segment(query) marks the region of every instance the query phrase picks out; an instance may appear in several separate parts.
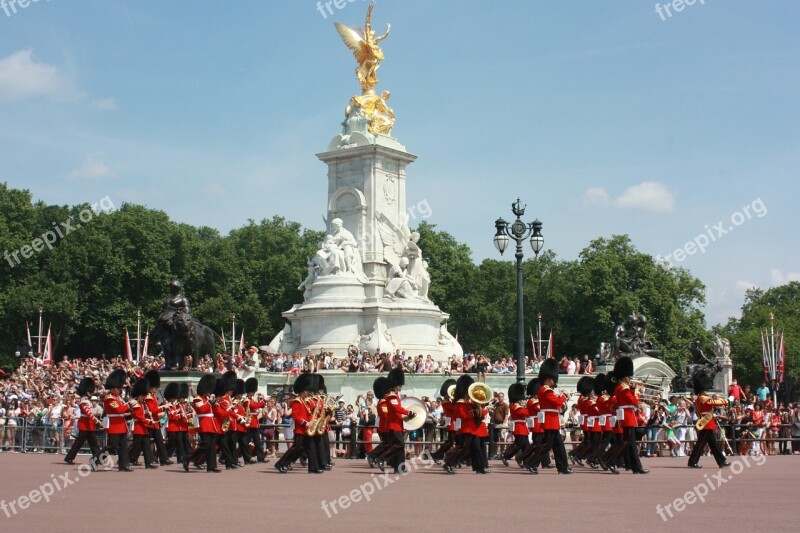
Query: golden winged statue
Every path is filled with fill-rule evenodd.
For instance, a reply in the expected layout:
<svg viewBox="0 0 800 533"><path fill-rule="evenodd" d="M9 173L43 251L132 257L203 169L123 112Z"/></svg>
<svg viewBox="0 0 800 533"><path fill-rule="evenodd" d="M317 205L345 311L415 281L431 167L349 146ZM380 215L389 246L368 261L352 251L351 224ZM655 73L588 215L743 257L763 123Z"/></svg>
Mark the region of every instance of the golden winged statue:
<svg viewBox="0 0 800 533"><path fill-rule="evenodd" d="M348 48L352 50L359 65L356 69L356 76L362 88L364 96L374 94L374 87L378 84L377 71L384 56L382 50L377 44L389 35L391 25L387 23L387 31L383 36L376 37L371 25L371 17L375 2L373 1L368 8L365 25L361 33L340 23L335 23L336 28Z"/></svg>

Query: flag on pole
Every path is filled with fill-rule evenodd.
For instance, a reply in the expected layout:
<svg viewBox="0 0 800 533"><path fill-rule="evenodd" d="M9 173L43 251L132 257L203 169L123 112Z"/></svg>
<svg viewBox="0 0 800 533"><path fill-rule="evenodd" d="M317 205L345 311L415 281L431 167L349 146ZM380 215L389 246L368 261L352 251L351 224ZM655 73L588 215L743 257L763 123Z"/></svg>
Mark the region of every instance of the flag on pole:
<svg viewBox="0 0 800 533"><path fill-rule="evenodd" d="M45 345L42 357L42 365L51 365L53 361L52 344L51 328L48 325L48 331L45 343Z"/></svg>
<svg viewBox="0 0 800 533"><path fill-rule="evenodd" d="M132 352L131 343L127 327L126 326L125 336L125 340L126 360L128 361L132 361Z"/></svg>
<svg viewBox="0 0 800 533"><path fill-rule="evenodd" d="M29 323L26 321L27 341L28 346L32 351L32 341L30 331Z"/></svg>
<svg viewBox="0 0 800 533"><path fill-rule="evenodd" d="M224 330L221 330L221 341L223 345L223 348L222 353L227 352L227 345L224 333Z"/></svg>
<svg viewBox="0 0 800 533"><path fill-rule="evenodd" d="M538 357L536 351L536 342L532 333L532 329L529 329L532 346L532 349L533 359L535 359Z"/></svg>
<svg viewBox="0 0 800 533"><path fill-rule="evenodd" d="M143 357L148 355L149 343L149 329L148 329L145 337L141 355Z"/></svg>
<svg viewBox="0 0 800 533"><path fill-rule="evenodd" d="M777 366L776 380L779 384L783 382L784 371L785 351L785 343L783 334L782 332L776 357L777 361L776 360Z"/></svg>
<svg viewBox="0 0 800 533"><path fill-rule="evenodd" d="M553 358L554 354L553 349L554 351L553 344L554 338L552 330L550 330L550 333L548 341L547 354L547 358Z"/></svg>
<svg viewBox="0 0 800 533"><path fill-rule="evenodd" d="M245 339L243 329L242 331L241 338L240 340L238 353L241 354L245 349Z"/></svg>
<svg viewBox="0 0 800 533"><path fill-rule="evenodd" d="M762 360L765 378L768 383L770 380L769 366L770 366L769 360L770 356L769 351L764 333L762 331L761 335L762 353Z"/></svg>

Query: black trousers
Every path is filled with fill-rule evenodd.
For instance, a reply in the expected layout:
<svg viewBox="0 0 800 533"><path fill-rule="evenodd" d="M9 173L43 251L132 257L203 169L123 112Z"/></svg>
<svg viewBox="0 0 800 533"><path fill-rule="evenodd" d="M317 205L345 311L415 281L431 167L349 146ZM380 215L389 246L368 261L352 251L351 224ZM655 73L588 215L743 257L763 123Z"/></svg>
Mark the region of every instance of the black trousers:
<svg viewBox="0 0 800 533"><path fill-rule="evenodd" d="M545 432L540 432L538 433L533 433L533 442L526 452L523 453L520 457L521 461L529 463L531 458L543 444ZM549 467L551 464L549 452L540 456L540 462L543 467Z"/></svg>
<svg viewBox="0 0 800 533"><path fill-rule="evenodd" d="M156 451L160 464L163 466L168 459L168 457L161 430L160 428L150 428L148 431L148 435L151 440L155 443L156 447Z"/></svg>
<svg viewBox="0 0 800 533"><path fill-rule="evenodd" d="M130 456L136 459L138 459L140 453L144 455L144 461L146 466L148 466L155 462L155 459L148 435L138 435L134 434L130 451Z"/></svg>
<svg viewBox="0 0 800 533"><path fill-rule="evenodd" d="M529 464L535 467L539 466L543 456L549 455L550 450L552 450L555 458L556 468L561 472L568 470L568 460L562 437L559 430L545 430L543 434L541 443L529 460Z"/></svg>
<svg viewBox="0 0 800 533"><path fill-rule="evenodd" d="M252 459L252 455L249 450L247 439L247 433L237 431L235 432L231 432L232 448L231 450L234 456L236 462L241 455L246 465Z"/></svg>
<svg viewBox="0 0 800 533"><path fill-rule="evenodd" d="M108 436L109 440L109 444L108 448L116 451L117 457L118 469L121 470L128 468L130 464L128 442L128 433L119 433L117 434L111 434Z"/></svg>
<svg viewBox="0 0 800 533"><path fill-rule="evenodd" d="M374 459L380 457L385 451L389 445L388 440L388 432L379 432L378 434L380 442L368 455Z"/></svg>
<svg viewBox="0 0 800 533"><path fill-rule="evenodd" d="M95 431L80 431L72 446L65 457L65 461L73 461L84 444L88 441L92 456L96 460L98 459L101 453L97 440Z"/></svg>
<svg viewBox="0 0 800 533"><path fill-rule="evenodd" d="M437 449L437 450L431 453L431 457L435 460L439 460L443 459L445 455L451 448L454 444L453 432L448 430L444 430L446 435L443 442L441 444Z"/></svg>
<svg viewBox="0 0 800 533"><path fill-rule="evenodd" d="M449 466L454 467L458 465L468 457L471 457L471 451L473 435L464 433L456 434L454 444L444 458L444 463Z"/></svg>
<svg viewBox="0 0 800 533"><path fill-rule="evenodd" d="M216 451L219 434L214 433L200 433L200 441L196 449L189 455L188 460L198 465L204 462L206 463L207 472L217 468L217 460Z"/></svg>
<svg viewBox="0 0 800 533"><path fill-rule="evenodd" d="M485 471L488 467L487 451L488 437L481 437L473 436L470 447L470 455L473 471Z"/></svg>
<svg viewBox="0 0 800 533"><path fill-rule="evenodd" d="M307 465L309 473L319 470L318 453L313 438L306 435L295 434L293 443L287 451L276 464L276 466L288 466L298 459L305 453L307 457Z"/></svg>
<svg viewBox="0 0 800 533"><path fill-rule="evenodd" d="M261 439L260 428L249 428L246 434L246 442L248 446L251 441L254 445L255 449L255 454L259 462L265 462L265 455Z"/></svg>
<svg viewBox="0 0 800 533"><path fill-rule="evenodd" d="M397 471L401 468L401 464L405 463L405 452L404 431L393 431L388 434L388 443L386 451L380 456L385 459L387 464Z"/></svg>
<svg viewBox="0 0 800 533"><path fill-rule="evenodd" d="M600 458L602 458L610 442L612 433L608 431L603 431L598 433L592 448L587 455L588 460L594 463L598 462Z"/></svg>
<svg viewBox="0 0 800 533"><path fill-rule="evenodd" d="M228 469L238 463L233 454L234 447L235 445L233 437L234 433L233 431L229 431L222 435L218 442L223 462Z"/></svg>
<svg viewBox="0 0 800 533"><path fill-rule="evenodd" d="M640 472L643 470L637 449L636 431L636 427L624 427L622 438L618 447L613 450L614 454L609 458L609 462L614 462L621 453L625 461L626 467L635 472Z"/></svg>
<svg viewBox="0 0 800 533"><path fill-rule="evenodd" d="M506 460L510 460L512 458L518 453L525 454L523 453L527 452L530 446L528 435L515 435L513 443L507 447L503 455Z"/></svg>
<svg viewBox="0 0 800 533"><path fill-rule="evenodd" d="M713 430L705 429L699 431L697 441L693 449L688 462L689 466L696 465L699 461L699 459L707 443L718 465L725 464L726 460L718 444Z"/></svg>
<svg viewBox="0 0 800 533"><path fill-rule="evenodd" d="M188 432L168 432L167 435L168 438L167 443L167 454L169 458L174 450L177 459L180 463L191 451L191 448L188 435Z"/></svg>

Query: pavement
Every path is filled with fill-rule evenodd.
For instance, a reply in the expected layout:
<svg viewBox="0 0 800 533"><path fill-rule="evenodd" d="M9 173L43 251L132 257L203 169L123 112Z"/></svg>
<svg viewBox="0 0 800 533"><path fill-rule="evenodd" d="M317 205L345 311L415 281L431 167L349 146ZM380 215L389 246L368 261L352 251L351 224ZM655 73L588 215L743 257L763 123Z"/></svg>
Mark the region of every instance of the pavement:
<svg viewBox="0 0 800 533"><path fill-rule="evenodd" d="M710 456L701 460L702 469L687 469L686 458L658 458L642 460L651 473L639 476L624 471L617 475L575 466L573 475L559 475L553 470L540 470L539 476L492 460L492 474L480 476L465 468L450 476L443 474L442 467L421 459L410 463L407 475L383 474L376 468L370 469L365 461L338 460L333 470L319 475L309 474L297 464L292 472L280 475L269 462L215 474L193 469L186 474L178 464L147 471L141 466L130 473L88 469L89 456L78 456L75 465L66 465L60 455L0 453L0 532L135 531L159 528L174 532L224 531L233 528L306 531L438 531L458 529L465 531L577 531L625 529L690 531L701 527L705 532L786 529L793 521L792 502L800 476L800 456L731 457L731 467L720 470Z"/></svg>

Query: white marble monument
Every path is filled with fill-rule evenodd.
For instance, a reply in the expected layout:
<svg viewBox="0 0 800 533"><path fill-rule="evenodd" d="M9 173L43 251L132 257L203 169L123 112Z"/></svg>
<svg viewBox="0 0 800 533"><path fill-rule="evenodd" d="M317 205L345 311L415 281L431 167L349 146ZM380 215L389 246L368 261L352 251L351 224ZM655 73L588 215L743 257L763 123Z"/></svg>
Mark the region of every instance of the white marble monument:
<svg viewBox="0 0 800 533"><path fill-rule="evenodd" d="M464 351L446 328L447 316L427 297L430 280L424 253L417 243L419 235L409 230L406 201L406 167L417 158L389 134L394 124L394 114L387 104L389 93L385 91L379 96L374 91L377 69L383 56L377 44L384 37L376 38L370 24L371 6L363 33L337 24L337 29L349 48L354 50L359 63L356 73L363 90L361 95L352 97L346 109L341 133L333 138L325 152L316 156L328 166L327 235L313 258L309 258L307 276L299 288L304 291L304 301L282 314L289 323L270 344L270 350L288 353L300 350L326 350L343 357L351 345L373 353L403 350L408 355L429 354L437 361L446 361L451 355L462 356Z"/></svg>

